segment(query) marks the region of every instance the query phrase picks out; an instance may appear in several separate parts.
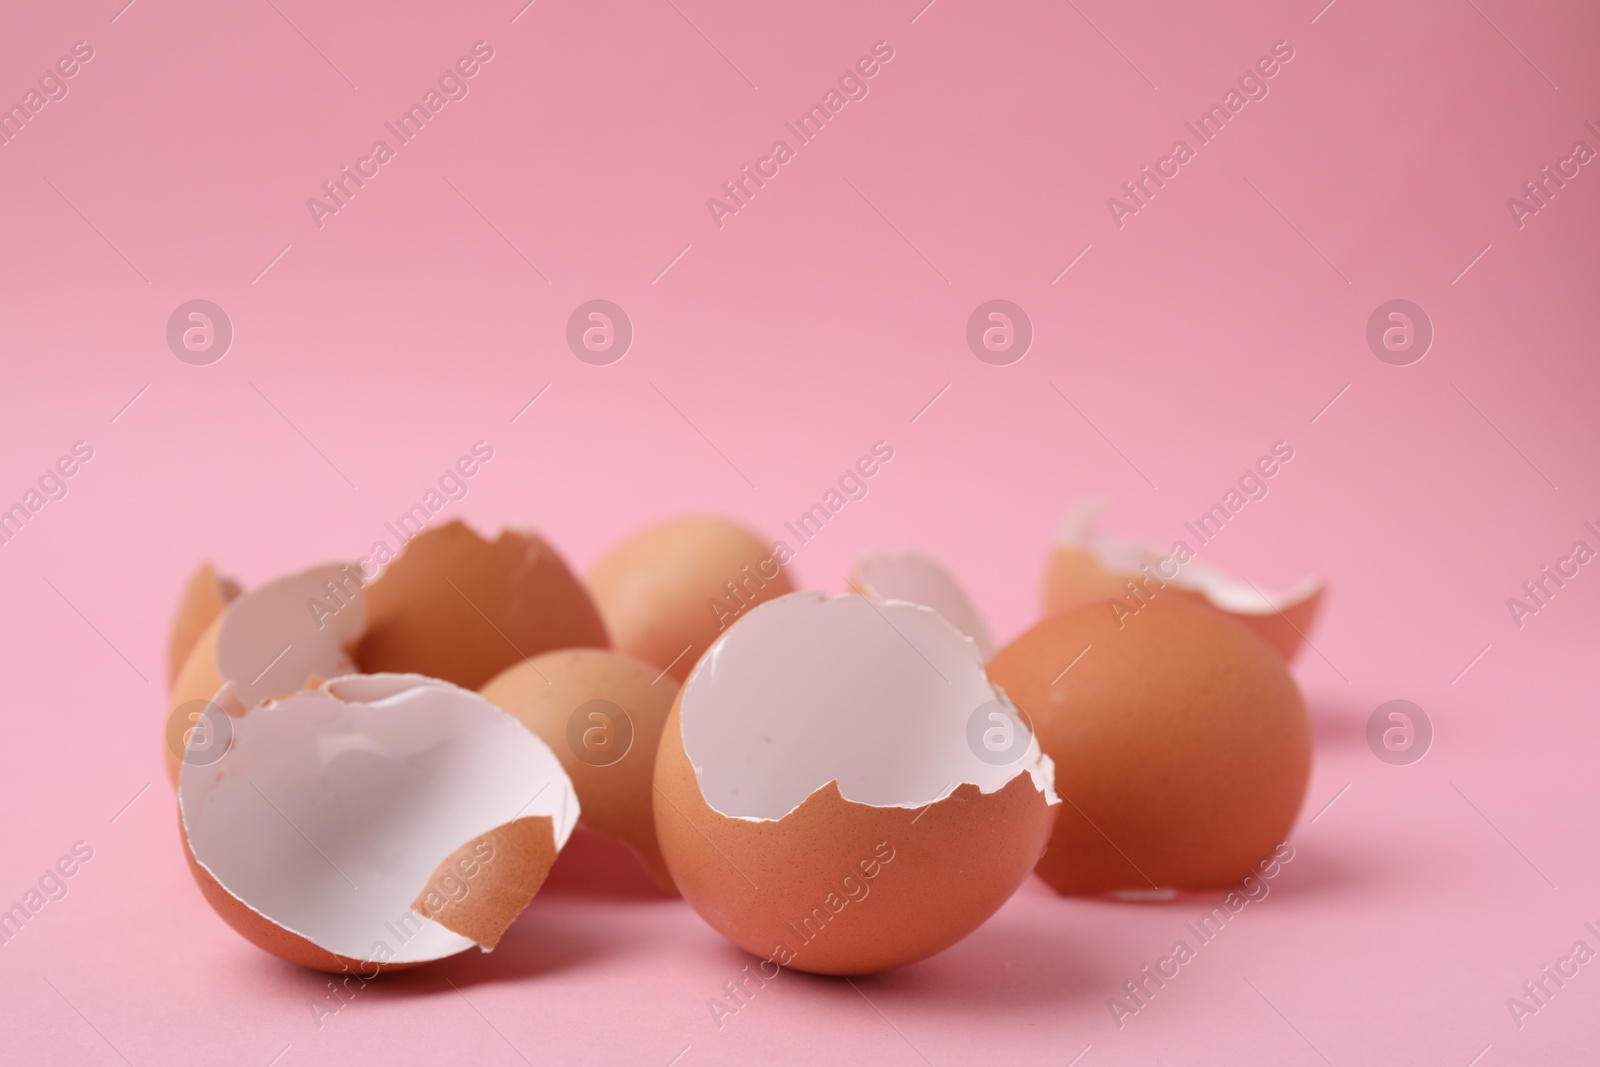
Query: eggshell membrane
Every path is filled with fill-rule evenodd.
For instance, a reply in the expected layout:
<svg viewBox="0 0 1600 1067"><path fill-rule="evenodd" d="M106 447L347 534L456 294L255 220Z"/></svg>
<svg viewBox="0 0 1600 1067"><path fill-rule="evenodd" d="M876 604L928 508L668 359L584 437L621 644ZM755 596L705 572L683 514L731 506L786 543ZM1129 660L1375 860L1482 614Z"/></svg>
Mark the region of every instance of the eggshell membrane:
<svg viewBox="0 0 1600 1067"><path fill-rule="evenodd" d="M169 641L168 668L169 688L175 681L200 638L229 603L240 594L240 587L231 579L219 577L210 562L204 562L187 580L176 609Z"/></svg>
<svg viewBox="0 0 1600 1067"><path fill-rule="evenodd" d="M1220 612L1179 600L1162 599L1118 625L1100 604L1079 605L1046 619L1000 650L987 666L990 676L1030 718L1046 753L1055 761L1057 787L1065 804L1037 873L1060 893L1077 895L1170 889L1218 889L1236 884L1286 839L1303 801L1310 772L1312 740L1303 699L1280 658L1258 635Z"/></svg>
<svg viewBox="0 0 1600 1067"><path fill-rule="evenodd" d="M1095 508L1084 508L1067 523L1049 560L1045 586L1044 608L1047 615L1084 603L1115 598L1137 608L1137 603L1129 599L1124 583L1132 579L1141 599L1168 597L1208 606L1225 613L1257 633L1288 663L1304 642L1318 614L1326 587L1320 578L1308 577L1286 593L1268 594L1193 559L1168 580L1156 565L1166 555L1148 546L1096 536L1093 532ZM1148 565L1155 579L1147 579L1143 566Z"/></svg>
<svg viewBox="0 0 1600 1067"><path fill-rule="evenodd" d="M855 590L877 600L901 600L929 607L940 613L960 631L974 641L981 656L986 659L994 653L995 646L990 630L981 614L948 568L934 558L918 552L906 551L897 553L866 553L858 560L850 583Z"/></svg>
<svg viewBox="0 0 1600 1067"><path fill-rule="evenodd" d="M1007 767L983 762L967 745L967 725L974 710L1005 698L987 681L973 645L933 610L902 602L875 604L863 597L798 593L760 606L712 647L679 694L662 737L656 772L656 826L663 853L679 890L709 924L746 951L814 974L863 974L901 966L937 953L980 926L1026 879L1049 838L1059 802L1051 787L1051 765L1031 736L1021 755ZM894 855L868 878L867 867L885 848Z"/></svg>
<svg viewBox="0 0 1600 1067"><path fill-rule="evenodd" d="M453 955L477 943L487 951L537 891L577 819L579 803L559 763L544 743L476 693L418 675L351 676L251 708L235 720L233 745L215 765L184 764L179 791L180 823L190 864L203 894L224 920L255 945L290 962L323 970L398 969ZM441 888L454 865L458 895L430 907L424 903ZM492 849L470 875L457 865L464 855Z"/></svg>
<svg viewBox="0 0 1600 1067"><path fill-rule="evenodd" d="M476 690L513 663L552 649L577 646L608 647L608 637L595 604L558 554L539 535L508 529L490 543L458 520L425 531L410 540L403 551L366 589L367 628L353 654L364 672L417 672Z"/></svg>
<svg viewBox="0 0 1600 1067"><path fill-rule="evenodd" d="M616 649L668 672L681 683L714 640L753 606L794 591L791 578L756 535L740 526L717 518L690 517L668 521L646 528L614 548L591 571L585 581L600 609ZM732 581L739 589L744 608L730 599L725 583ZM709 607L711 601L722 601L726 614ZM764 577L776 567L774 577Z"/></svg>
<svg viewBox="0 0 1600 1067"><path fill-rule="evenodd" d="M584 826L629 845L661 888L676 892L657 843L653 807L652 784L660 738L680 685L662 670L620 653L595 649L567 649L547 653L507 669L482 688L481 695L519 720L548 744L572 781L582 806ZM628 751L613 763L599 765L581 760L569 742L569 722L576 711L591 700L608 700L622 709L632 724L632 741Z"/></svg>
<svg viewBox="0 0 1600 1067"><path fill-rule="evenodd" d="M276 579L238 597L204 629L173 684L168 707L168 729L173 729L173 715L187 703L212 700L227 683L233 683L229 712L250 707L265 699L303 688L309 676L334 677L350 673L356 668L344 649L361 634L365 619L364 597L353 565L322 564ZM328 582L341 589L345 605L332 615L320 615L307 606L311 601L328 601ZM165 750L169 776L176 784L181 761L170 736Z"/></svg>

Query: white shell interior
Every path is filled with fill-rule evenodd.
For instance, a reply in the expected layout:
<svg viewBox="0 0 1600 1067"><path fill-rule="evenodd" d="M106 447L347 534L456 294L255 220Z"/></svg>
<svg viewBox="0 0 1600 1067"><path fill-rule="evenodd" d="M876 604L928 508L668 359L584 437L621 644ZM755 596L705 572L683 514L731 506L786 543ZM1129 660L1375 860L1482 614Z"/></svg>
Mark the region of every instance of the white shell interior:
<svg viewBox="0 0 1600 1067"><path fill-rule="evenodd" d="M932 557L912 550L892 554L867 552L856 564L855 578L860 590L873 598L883 600L902 600L932 608L974 641L984 662L993 655L995 648L989 628L972 601L948 569Z"/></svg>
<svg viewBox="0 0 1600 1067"><path fill-rule="evenodd" d="M1320 577L1308 576L1287 591L1279 593L1260 592L1248 582L1233 578L1212 567L1193 559L1180 567L1175 559L1158 568L1166 554L1142 544L1096 535L1094 529L1100 508L1096 502L1081 506L1065 523L1057 539L1060 546L1092 553L1105 569L1120 572L1139 573L1147 564L1157 579L1204 596L1213 606L1232 613L1246 615L1272 615L1305 601L1317 593L1324 584ZM1178 571L1174 577L1166 577L1175 567Z"/></svg>
<svg viewBox="0 0 1600 1067"><path fill-rule="evenodd" d="M967 744L969 720L980 706L1007 698L987 677L974 645L934 610L899 601L880 603L852 594L831 598L817 592L801 592L774 599L752 610L713 645L686 682L679 709L684 746L707 803L726 816L758 820L778 820L833 780L846 800L882 807L919 808L943 798L964 782L993 793L1024 772L1054 804L1053 766L1032 736L1022 757L1002 767L983 761Z"/></svg>
<svg viewBox="0 0 1600 1067"><path fill-rule="evenodd" d="M234 683L233 695L247 708L265 699L302 689L311 673L326 678L349 674L357 669L343 649L361 637L365 628L365 595L349 577L357 569L340 564L324 564L274 580L248 592L231 602L218 633L216 656L222 677ZM332 598L325 586L332 581L341 599ZM316 610L317 603L335 611L331 616Z"/></svg>
<svg viewBox="0 0 1600 1067"><path fill-rule="evenodd" d="M233 722L233 742L223 759L209 766L184 764L179 785L180 812L194 857L224 888L255 911L331 952L361 960L426 961L457 953L473 943L412 911L411 906L441 863L464 844L521 816L551 816L557 849L564 845L580 813L576 795L556 756L535 734L475 693L419 675L350 676L252 708Z"/></svg>

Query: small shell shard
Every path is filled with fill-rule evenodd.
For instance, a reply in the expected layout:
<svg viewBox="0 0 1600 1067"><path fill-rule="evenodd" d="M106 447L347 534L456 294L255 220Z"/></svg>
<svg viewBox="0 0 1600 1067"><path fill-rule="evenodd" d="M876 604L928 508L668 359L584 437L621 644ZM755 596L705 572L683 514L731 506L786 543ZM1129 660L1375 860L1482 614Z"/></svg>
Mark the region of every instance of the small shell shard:
<svg viewBox="0 0 1600 1067"><path fill-rule="evenodd" d="M558 856L550 816L530 816L506 823L460 847L438 866L411 906L418 914L480 945L486 952L495 948L504 932L538 892Z"/></svg>

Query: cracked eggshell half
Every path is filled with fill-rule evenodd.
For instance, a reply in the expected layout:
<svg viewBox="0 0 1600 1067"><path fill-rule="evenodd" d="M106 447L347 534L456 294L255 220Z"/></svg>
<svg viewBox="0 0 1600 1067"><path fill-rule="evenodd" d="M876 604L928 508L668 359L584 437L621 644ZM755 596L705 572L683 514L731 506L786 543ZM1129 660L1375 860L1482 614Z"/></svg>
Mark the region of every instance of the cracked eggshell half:
<svg viewBox="0 0 1600 1067"><path fill-rule="evenodd" d="M245 709L234 708L232 744L221 759L207 765L185 762L179 786L180 821L191 870L206 900L237 932L263 950L300 966L336 972L402 969L457 954L476 944L488 952L539 888L580 814L577 797L557 758L541 740L478 694L414 674L343 677ZM216 697L222 705L234 702L231 685Z"/></svg>
<svg viewBox="0 0 1600 1067"><path fill-rule="evenodd" d="M866 553L858 560L850 584L856 590L876 600L901 600L932 608L974 641L982 658L986 660L995 652L995 644L985 620L952 573L941 563L928 555L913 551L894 553Z"/></svg>
<svg viewBox="0 0 1600 1067"><path fill-rule="evenodd" d="M617 650L664 670L681 683L716 638L755 605L794 591L792 581L782 565L790 556L781 542L768 547L750 530L720 518L687 516L646 527L611 550L590 572L585 581L600 609Z"/></svg>
<svg viewBox="0 0 1600 1067"><path fill-rule="evenodd" d="M516 662L555 648L610 646L597 606L557 552L537 534L509 528L489 542L462 522L453 521L419 533L367 588L367 627L353 655L363 672L416 672L475 690Z"/></svg>
<svg viewBox="0 0 1600 1067"><path fill-rule="evenodd" d="M1038 862L1059 810L1050 761L1002 693L986 677L974 646L937 612L901 601L879 604L859 595L796 593L759 606L714 644L682 688L663 734L656 766L656 827L663 854L679 890L708 923L734 943L768 961L819 974L865 974L913 963L945 949L976 929L1008 899ZM1009 743L998 753L975 741L987 729L1000 729Z"/></svg>
<svg viewBox="0 0 1600 1067"><path fill-rule="evenodd" d="M169 641L168 680L170 690L197 643L210 625L241 592L239 585L231 579L217 575L211 563L205 561L186 582L175 613Z"/></svg>
<svg viewBox="0 0 1600 1067"><path fill-rule="evenodd" d="M1065 523L1049 562L1045 585L1045 614L1049 615L1091 601L1121 601L1131 613L1142 601L1171 591L1178 598L1205 604L1235 619L1261 636L1286 663L1293 658L1315 621L1326 587L1322 579L1311 575L1284 593L1263 593L1247 581L1236 579L1191 558L1192 550L1185 545L1165 554L1144 545L1096 535L1094 529L1099 507L1093 504L1083 506Z"/></svg>
<svg viewBox="0 0 1600 1067"><path fill-rule="evenodd" d="M1286 840L1305 797L1313 754L1310 724L1301 694L1282 660L1257 634L1223 614L1185 600L1156 599L1123 625L1096 602L1048 617L995 654L987 671L1026 714L1054 765L1064 807L1037 873L1059 893L1075 895L1221 889L1235 885Z"/></svg>
<svg viewBox="0 0 1600 1067"><path fill-rule="evenodd" d="M232 683L235 707L245 708L304 687L311 676L325 678L354 672L357 668L345 649L362 634L365 624L365 599L357 569L353 565L323 564L273 580L234 599L202 632L172 686L166 730L166 750L169 775L176 784L182 759L205 764L221 754L210 746L226 743L217 729L195 730L196 726L223 727L227 724L206 717L204 710L226 683Z"/></svg>
<svg viewBox="0 0 1600 1067"><path fill-rule="evenodd" d="M564 649L537 656L505 670L480 690L485 698L511 714L546 742L559 758L580 799L584 826L629 845L661 888L675 892L656 838L652 785L659 739L680 685L660 669L620 653L598 649Z"/></svg>

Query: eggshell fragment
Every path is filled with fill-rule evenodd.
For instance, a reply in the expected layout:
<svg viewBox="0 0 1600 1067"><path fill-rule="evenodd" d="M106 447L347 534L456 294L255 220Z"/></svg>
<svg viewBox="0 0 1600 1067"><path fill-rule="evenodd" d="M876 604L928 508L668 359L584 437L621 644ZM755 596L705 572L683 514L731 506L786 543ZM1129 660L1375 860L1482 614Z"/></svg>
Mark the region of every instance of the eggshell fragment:
<svg viewBox="0 0 1600 1067"><path fill-rule="evenodd" d="M1198 561L1181 562L1172 555L1135 543L1097 536L1093 529L1098 508L1091 505L1080 509L1064 526L1050 560L1045 585L1045 611L1046 615L1090 601L1120 601L1125 609L1136 609L1145 598L1169 595L1214 607L1255 631L1287 662L1293 658L1314 623L1326 586L1320 577L1308 577L1286 593L1265 594L1246 581L1234 579Z"/></svg>
<svg viewBox="0 0 1600 1067"><path fill-rule="evenodd" d="M173 684L169 704L166 751L169 775L177 782L180 755L186 748L185 732L191 727L196 711L231 681L239 707L250 707L266 698L298 690L310 676L332 677L350 673L357 669L344 649L361 635L365 624L365 597L354 565L323 564L271 581L236 598L202 633Z"/></svg>
<svg viewBox="0 0 1600 1067"><path fill-rule="evenodd" d="M545 880L562 846L555 841L549 816L521 817L461 846L437 867L432 876L410 905L417 914L483 946L486 951L494 949L504 931L532 899ZM476 899L458 889L461 875L480 868L483 854L502 864L495 879L485 880Z"/></svg>
<svg viewBox="0 0 1600 1067"><path fill-rule="evenodd" d="M579 646L607 648L609 642L595 604L559 555L538 535L516 530L504 530L495 541L489 542L457 520L425 531L413 538L398 557L367 587L367 627L354 654L363 672L417 672L474 690L514 663L552 649Z"/></svg>
<svg viewBox="0 0 1600 1067"><path fill-rule="evenodd" d="M1158 598L1120 626L1100 604L1081 605L1049 617L997 652L987 671L1032 721L1044 750L1055 762L1057 787L1065 803L1038 874L1062 894L1223 888L1237 883L1287 838L1304 798L1311 765L1311 733L1303 699L1279 656L1259 636L1222 613L1186 601Z"/></svg>
<svg viewBox="0 0 1600 1067"><path fill-rule="evenodd" d="M580 806L560 763L544 743L478 694L414 674L345 677L246 709L232 708L232 745L218 762L184 762L179 788L180 821L192 871L204 895L225 921L263 950L303 966L332 971L398 969L444 958L477 944L487 952L535 893L576 822ZM216 697L219 704L235 705L231 685Z"/></svg>
<svg viewBox="0 0 1600 1067"><path fill-rule="evenodd" d="M616 547L595 566L585 580L604 618L615 649L667 671L680 683L715 639L754 606L793 591L792 582L774 552L747 529L722 519L693 517L672 520L646 528Z"/></svg>
<svg viewBox="0 0 1600 1067"><path fill-rule="evenodd" d="M974 646L938 613L912 604L798 592L758 607L714 644L684 685L668 719L657 760L655 817L662 852L679 890L709 924L741 947L775 963L816 973L858 974L898 967L937 953L976 929L1014 892L1038 860L1057 814L1051 763L1001 692L988 682ZM1009 741L1003 757L984 759L973 744L974 726L1002 723Z"/></svg>
<svg viewBox="0 0 1600 1067"><path fill-rule="evenodd" d="M993 654L995 647L989 628L978 610L950 571L934 558L918 552L906 551L892 554L868 552L858 560L851 583L854 589L877 600L901 600L929 607L940 613L960 631L974 641L981 656L986 660Z"/></svg>
<svg viewBox="0 0 1600 1067"><path fill-rule="evenodd" d="M178 604L169 641L168 676L169 688L174 682L202 634L240 592L240 586L231 579L218 576L209 562L204 562L187 581Z"/></svg>
<svg viewBox="0 0 1600 1067"><path fill-rule="evenodd" d="M660 736L680 685L657 668L620 653L595 649L566 649L543 654L507 669L480 690L485 698L514 716L551 746L572 782L582 805L584 826L629 845L660 887L675 892L657 842L653 810L652 784Z"/></svg>

